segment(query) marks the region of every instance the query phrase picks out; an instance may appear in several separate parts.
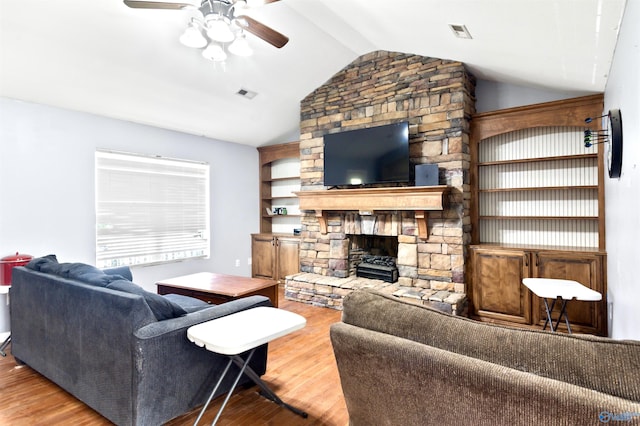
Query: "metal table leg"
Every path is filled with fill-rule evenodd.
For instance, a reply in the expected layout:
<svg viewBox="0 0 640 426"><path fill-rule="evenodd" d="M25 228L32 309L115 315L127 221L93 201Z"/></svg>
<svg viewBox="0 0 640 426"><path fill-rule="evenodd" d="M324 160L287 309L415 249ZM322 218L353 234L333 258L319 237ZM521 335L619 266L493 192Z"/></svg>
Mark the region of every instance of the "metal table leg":
<svg viewBox="0 0 640 426"><path fill-rule="evenodd" d="M567 327L568 333L571 334L571 330L566 309L567 304L568 300L562 298L560 314L555 324L555 326L551 314L554 308L555 304L558 299L553 299L550 307L546 298L542 298L544 302L546 313L547 318L546 318L543 326L543 330L547 329L546 328L547 324L549 324L552 332L556 332L558 328L559 324L564 316L565 323Z"/></svg>
<svg viewBox="0 0 640 426"><path fill-rule="evenodd" d="M546 329L547 324L549 324L552 331L555 331L553 325L553 321L551 316L551 312L553 309L555 305L557 299L553 299L551 306L550 308L548 304L547 298L542 298L545 306L546 314L547 319L546 317L542 330Z"/></svg>
<svg viewBox="0 0 640 426"><path fill-rule="evenodd" d="M9 334L9 335L2 344L1 346L0 344L0 355L4 357L6 357L6 353L4 351L5 349L11 341L11 334Z"/></svg>
<svg viewBox="0 0 640 426"><path fill-rule="evenodd" d="M556 326L556 331L557 329L559 324L563 316L564 316L566 325L568 330L568 334L572 334L566 310L566 305L567 307L568 300L564 299L563 298L560 314L557 321Z"/></svg>
<svg viewBox="0 0 640 426"><path fill-rule="evenodd" d="M238 355L229 355L229 360L223 372L202 409L198 417L194 423L194 426L197 426L210 402L229 370L231 363L234 363L241 368L231 388L228 392L211 426L215 426L222 412L230 398L238 383L244 373L256 384L260 387L262 391L261 395L281 406L288 409L304 418L308 417L307 413L288 404L282 401L250 367L249 363L256 349L254 347L249 354L246 360Z"/></svg>
<svg viewBox="0 0 640 426"><path fill-rule="evenodd" d="M253 382L261 388L261 395L282 407L288 409L294 413L304 418L308 417L307 413L282 401L253 370L249 367L246 368L245 374L252 379ZM233 360L236 365L241 366L243 362L242 358L237 355L233 355ZM247 361L245 364L249 362Z"/></svg>

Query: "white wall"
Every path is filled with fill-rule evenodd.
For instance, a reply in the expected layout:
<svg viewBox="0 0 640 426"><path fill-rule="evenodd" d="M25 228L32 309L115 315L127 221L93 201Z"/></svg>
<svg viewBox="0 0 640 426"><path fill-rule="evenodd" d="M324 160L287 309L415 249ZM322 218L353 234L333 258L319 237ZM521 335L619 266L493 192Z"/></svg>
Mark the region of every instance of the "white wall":
<svg viewBox="0 0 640 426"><path fill-rule="evenodd" d="M546 90L535 88L478 79L476 83L476 112L478 113L534 104L559 100L588 95L594 93L571 91L560 91Z"/></svg>
<svg viewBox="0 0 640 426"><path fill-rule="evenodd" d="M640 259L640 159L640 29L640 1L627 1L626 8L612 65L605 93L605 111L612 109L620 109L623 123L623 156L622 173L620 179L610 179L606 177L605 189L606 227L606 241L608 256L608 299L610 306L609 332L612 337L619 339L633 339L640 340L640 281L638 277L638 263Z"/></svg>
<svg viewBox="0 0 640 426"><path fill-rule="evenodd" d="M149 290L155 291L154 283L158 280L194 272L209 271L250 276L250 233L258 231L258 154L255 148L72 111L4 98L0 98L0 257L19 252L39 256L54 253L61 262L80 262L95 264L94 154L96 147L210 162L211 168L211 258L206 260L192 260L164 265L133 268L134 280ZM235 266L235 259L240 259L240 267Z"/></svg>

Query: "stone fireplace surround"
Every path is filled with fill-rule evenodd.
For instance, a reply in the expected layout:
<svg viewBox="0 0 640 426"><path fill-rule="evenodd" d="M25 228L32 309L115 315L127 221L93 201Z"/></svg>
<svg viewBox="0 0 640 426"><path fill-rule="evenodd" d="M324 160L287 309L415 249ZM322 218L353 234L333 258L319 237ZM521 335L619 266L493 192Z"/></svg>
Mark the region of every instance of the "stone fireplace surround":
<svg viewBox="0 0 640 426"><path fill-rule="evenodd" d="M475 78L465 70L462 63L401 53L378 51L361 56L301 101L301 130L300 149L301 175L300 208L303 213L300 255L301 273L288 277L285 286L285 298L340 309L343 296L357 288L374 288L457 314L461 313L466 303L464 276L467 244L470 240L469 193L469 120L475 109ZM371 206L357 204L336 206L333 201L340 190L326 190L323 184L323 134L387 124L407 120L410 126L410 157L413 164L435 163L439 166L440 186L388 188L376 190L390 193L396 204ZM395 283L359 278L349 274L349 235L366 234L397 237L399 280ZM412 188L435 188L436 193L411 195Z"/></svg>

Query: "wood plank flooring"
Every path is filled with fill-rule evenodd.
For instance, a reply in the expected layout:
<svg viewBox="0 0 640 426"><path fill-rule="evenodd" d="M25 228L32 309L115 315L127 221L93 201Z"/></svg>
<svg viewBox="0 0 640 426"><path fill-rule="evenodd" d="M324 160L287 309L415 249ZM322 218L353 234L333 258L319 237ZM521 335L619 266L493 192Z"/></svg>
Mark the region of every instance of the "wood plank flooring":
<svg viewBox="0 0 640 426"><path fill-rule="evenodd" d="M329 326L340 320L341 312L285 300L280 288L280 308L298 313L307 319L307 327L270 343L269 348L267 371L263 379L284 401L307 412L309 417L304 419L258 395L256 386L235 391L219 420L218 425L234 425L343 426L348 425L348 417L333 353L329 338ZM50 425L111 425L109 421L75 398L27 366L17 366L8 346L6 358L0 357L0 425L25 426ZM224 398L218 398L210 404L200 424L210 426ZM197 410L171 420L166 426L192 425L198 414Z"/></svg>

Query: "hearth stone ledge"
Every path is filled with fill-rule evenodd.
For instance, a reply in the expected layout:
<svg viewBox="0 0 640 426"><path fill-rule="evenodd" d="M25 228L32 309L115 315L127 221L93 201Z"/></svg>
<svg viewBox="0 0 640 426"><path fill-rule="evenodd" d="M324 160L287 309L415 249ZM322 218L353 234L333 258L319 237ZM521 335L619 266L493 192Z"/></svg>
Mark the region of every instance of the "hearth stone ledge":
<svg viewBox="0 0 640 426"><path fill-rule="evenodd" d="M408 302L420 305L425 305L453 315L467 316L467 298L465 294L451 291L445 291L402 286L397 283L389 283L384 281L353 276L342 278L333 277L310 273L299 273L286 277L284 295L286 299L318 306L341 310L344 297L352 291L368 288L374 289L383 293L390 294Z"/></svg>

